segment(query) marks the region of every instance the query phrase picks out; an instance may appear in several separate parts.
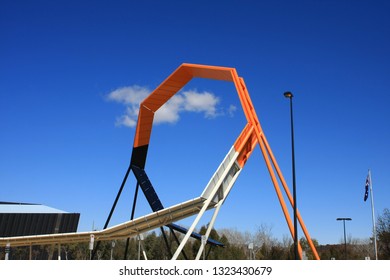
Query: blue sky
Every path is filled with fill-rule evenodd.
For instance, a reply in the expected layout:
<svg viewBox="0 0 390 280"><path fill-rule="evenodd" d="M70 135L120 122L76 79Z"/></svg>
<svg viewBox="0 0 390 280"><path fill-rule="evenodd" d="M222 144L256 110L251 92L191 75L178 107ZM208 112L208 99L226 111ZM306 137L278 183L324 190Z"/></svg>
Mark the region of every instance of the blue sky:
<svg viewBox="0 0 390 280"><path fill-rule="evenodd" d="M291 155L289 102L282 95L287 90L294 92L295 141L298 207L311 235L322 244L341 242L343 234L341 223L336 221L336 217L349 217L353 219L347 226L347 234L354 238L368 238L372 228L370 202L363 203L365 177L371 168L377 215L389 207L390 189L389 107L390 71L390 3L386 1L14 1L1 0L0 8L0 200L39 203L67 211L81 213L79 231L102 228L129 163L135 130L130 118L142 92L150 92L183 62L232 67L244 78L265 134L287 181L291 182ZM171 117L154 126L146 169L164 205L169 206L200 195L203 189L246 123L238 99L231 83L195 79L184 88L177 106L167 110ZM257 148L245 167L220 213L215 227L254 231L262 224L270 226L275 237L280 238L289 232L260 152ZM131 175L110 225L128 220L130 216L135 180ZM149 207L141 195L135 216L149 213ZM185 98L189 92L202 99L196 110L194 103ZM190 225L190 219L183 221L181 225Z"/></svg>

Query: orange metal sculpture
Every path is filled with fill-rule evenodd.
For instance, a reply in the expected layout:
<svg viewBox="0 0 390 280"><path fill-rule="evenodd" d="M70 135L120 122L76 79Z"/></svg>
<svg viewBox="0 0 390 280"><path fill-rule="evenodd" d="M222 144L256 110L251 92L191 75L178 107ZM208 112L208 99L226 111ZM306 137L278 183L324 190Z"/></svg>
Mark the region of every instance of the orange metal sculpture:
<svg viewBox="0 0 390 280"><path fill-rule="evenodd" d="M9 244L16 246L31 246L37 244L57 244L60 251L60 243L83 242L89 241L91 234L98 241L132 237L159 227L166 226L176 229L179 227L171 223L196 214L198 215L190 228L186 230L179 231L186 234L173 257L175 260L189 238L203 214L207 210L215 209L214 215L205 235L208 238L219 211L241 170L257 145L259 145L292 237L294 238L293 226L279 182L280 182L292 207L294 205L293 198L262 129L243 79L239 76L234 68L187 64L182 64L140 104L139 114L130 165L103 230L90 232L0 238L0 247ZM200 197L165 209L154 192L144 194L149 196L148 200L152 207L153 213L137 218L133 218L129 221L110 228L106 228L126 180L130 170L142 177L143 183L137 177L138 185L142 185L148 180L144 171L155 113L175 94L188 83L194 77L228 81L233 82L239 97L247 122L245 126L225 158L212 177ZM320 258L299 212L297 212L297 217L305 236L316 260ZM298 244L299 255L302 259L302 247ZM203 249L203 242L196 258L198 259ZM152 189L150 182L143 186Z"/></svg>
<svg viewBox="0 0 390 280"><path fill-rule="evenodd" d="M278 177L291 205L293 206L293 199L285 180L269 145L262 129L243 79L239 76L234 68L189 64L182 64L164 81L141 103L131 159L132 164L144 169L153 123L154 115L159 108L163 105L193 78L202 78L228 81L233 82L238 94L247 121L246 125L237 139L234 144L234 149L238 153L237 162L241 169L258 143L260 148L281 206L292 237L294 237L293 225L278 181ZM301 217L298 211L297 217L305 236L316 260L320 258ZM300 258L302 258L302 247L298 244Z"/></svg>

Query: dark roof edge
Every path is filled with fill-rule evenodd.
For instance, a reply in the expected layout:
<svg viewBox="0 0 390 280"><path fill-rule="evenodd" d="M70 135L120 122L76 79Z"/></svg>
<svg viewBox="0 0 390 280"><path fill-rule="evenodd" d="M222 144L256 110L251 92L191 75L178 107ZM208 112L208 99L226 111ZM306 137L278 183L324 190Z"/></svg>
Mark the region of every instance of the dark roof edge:
<svg viewBox="0 0 390 280"><path fill-rule="evenodd" d="M14 202L8 202L0 201L0 206L1 204L14 205L40 205L42 204L30 203Z"/></svg>

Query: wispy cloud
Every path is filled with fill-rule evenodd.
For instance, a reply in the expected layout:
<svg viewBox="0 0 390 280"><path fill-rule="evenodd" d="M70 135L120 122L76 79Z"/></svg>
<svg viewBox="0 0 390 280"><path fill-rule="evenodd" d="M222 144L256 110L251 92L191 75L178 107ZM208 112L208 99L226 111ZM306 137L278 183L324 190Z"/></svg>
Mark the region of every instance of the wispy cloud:
<svg viewBox="0 0 390 280"><path fill-rule="evenodd" d="M202 113L205 118L214 118L220 115L224 115L222 110L218 111L218 104L220 103L220 99L212 93L207 91L201 92L194 90L188 90L180 92L174 96L155 113L154 123L176 123L180 118L180 113L185 112L191 112ZM119 88L111 92L107 96L107 100L116 102L125 105L126 109L123 115L117 118L116 125L121 126L134 127L136 126L140 103L149 95L151 91L148 88L136 85ZM226 112L232 117L236 108L234 105L230 105Z"/></svg>
<svg viewBox="0 0 390 280"><path fill-rule="evenodd" d="M227 110L228 115L231 117L233 117L236 111L237 111L237 107L235 105L231 104Z"/></svg>
<svg viewBox="0 0 390 280"><path fill-rule="evenodd" d="M111 92L107 96L107 100L112 101L126 105L126 111L122 116L118 117L116 121L116 125L121 126L134 127L136 126L140 103L149 95L150 91L148 88L143 87L136 85L131 86L119 88Z"/></svg>

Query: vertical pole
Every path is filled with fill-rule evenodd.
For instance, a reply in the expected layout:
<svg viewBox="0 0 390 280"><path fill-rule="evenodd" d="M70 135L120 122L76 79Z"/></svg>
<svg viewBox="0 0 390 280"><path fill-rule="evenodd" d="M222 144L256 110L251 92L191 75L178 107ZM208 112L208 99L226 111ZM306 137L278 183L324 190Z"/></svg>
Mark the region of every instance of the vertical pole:
<svg viewBox="0 0 390 280"><path fill-rule="evenodd" d="M142 233L140 233L137 237L139 242L138 245L138 260L142 259L141 258L141 249L142 249L144 260L147 260L147 256L143 245L144 238Z"/></svg>
<svg viewBox="0 0 390 280"><path fill-rule="evenodd" d="M292 156L292 166L293 188L293 209L294 231L294 251L295 259L297 260L299 259L298 254L298 240L297 219L297 207L296 190L296 186L295 165L295 157L294 132L293 111L293 94L290 92L286 92L285 91L284 96L290 100L290 114L291 130L291 134Z"/></svg>
<svg viewBox="0 0 390 280"><path fill-rule="evenodd" d="M5 260L9 260L10 247L11 247L10 243L9 242L6 244L5 251Z"/></svg>
<svg viewBox="0 0 390 280"><path fill-rule="evenodd" d="M203 248L203 260L207 259L206 258L206 256L204 248L206 246L207 242L207 237L206 235L202 235L201 240L201 245Z"/></svg>
<svg viewBox="0 0 390 280"><path fill-rule="evenodd" d="M346 235L345 220L344 218L343 220L344 234L344 238L345 252L345 258L347 261L347 248Z"/></svg>
<svg viewBox="0 0 390 280"><path fill-rule="evenodd" d="M141 250L141 238L139 234L138 237L138 258L136 259L140 260Z"/></svg>
<svg viewBox="0 0 390 280"><path fill-rule="evenodd" d="M254 256L254 242L253 244L252 242L248 244L249 256L249 260L253 260L255 259Z"/></svg>
<svg viewBox="0 0 390 280"><path fill-rule="evenodd" d="M110 260L113 260L113 256L114 248L116 244L115 240L114 242L113 240L111 243L111 249Z"/></svg>
<svg viewBox="0 0 390 280"><path fill-rule="evenodd" d="M94 259L93 258L93 254L92 253L97 251L97 248L94 252L94 241L95 237L94 234L90 234L89 250L90 252L90 260Z"/></svg>
<svg viewBox="0 0 390 280"><path fill-rule="evenodd" d="M347 259L347 247L346 234L346 230L345 221L350 221L353 219L349 218L338 218L335 220L339 221L343 221L344 238L345 256L346 261Z"/></svg>
<svg viewBox="0 0 390 280"><path fill-rule="evenodd" d="M375 259L378 260L377 243L376 223L375 220L374 202L373 191L372 183L371 172L369 168L368 173L369 173L370 187L371 203L372 213L373 229L374 243Z"/></svg>
<svg viewBox="0 0 390 280"><path fill-rule="evenodd" d="M291 122L291 131L292 151L292 160L293 190L293 197L294 205L293 209L294 213L294 247L295 259L298 260L298 241L297 220L297 206L296 187L296 183L295 162L294 134L293 115L293 111L292 98L290 98L290 102Z"/></svg>

